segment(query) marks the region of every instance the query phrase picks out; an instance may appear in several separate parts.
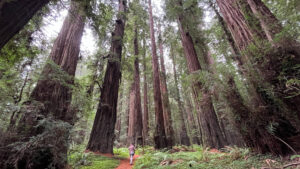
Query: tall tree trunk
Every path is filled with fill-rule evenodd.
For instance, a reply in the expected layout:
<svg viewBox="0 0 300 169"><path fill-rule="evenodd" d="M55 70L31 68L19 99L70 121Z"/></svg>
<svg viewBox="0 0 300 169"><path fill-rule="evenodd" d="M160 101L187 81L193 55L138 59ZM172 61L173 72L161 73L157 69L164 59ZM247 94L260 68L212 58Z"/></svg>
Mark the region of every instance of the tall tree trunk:
<svg viewBox="0 0 300 169"><path fill-rule="evenodd" d="M146 63L146 46L145 37L143 40L143 67L144 83L144 87L143 104L143 111L144 109L143 118L143 133L144 145L147 144L146 142L148 138L149 134L148 132L149 128L148 124L149 120L148 109L148 93L147 78L146 74L147 70Z"/></svg>
<svg viewBox="0 0 300 169"><path fill-rule="evenodd" d="M128 142L130 143L134 143L137 145L142 145L143 141L143 126L142 111L141 104L140 85L140 81L139 60L139 52L138 37L138 33L137 28L135 28L134 49L135 54L134 67L134 80L131 87L130 102L130 112L129 121Z"/></svg>
<svg viewBox="0 0 300 169"><path fill-rule="evenodd" d="M261 42L268 36L263 32L263 28L253 24L248 21L245 16L250 17L255 21L255 18L247 2L232 0L225 1L217 0L218 5L226 23L228 28L233 36L235 43L242 54L241 56L244 63L255 63L254 69L248 67L249 72L259 71L260 77L262 74L262 80L257 79L258 75L254 73L246 75L251 83L250 90L251 101L255 108L256 109L251 110L251 114L245 114L242 122L248 128L248 132L242 133L247 145L262 153L269 152L276 154L283 154L289 151L286 146L281 140L288 143L288 139L296 134L296 130L287 119L289 115L283 112L289 112L287 107L281 104L275 102L284 96L271 96L266 92L265 88L270 88L267 83L272 84L277 88L275 94L280 93L280 82L276 79L281 68L281 60L277 53L271 55L267 48L254 39L258 37ZM256 54L251 51L246 50L251 43L256 46L258 50ZM267 129L271 127L272 127L275 122L278 126L271 131ZM260 59L255 55L261 55ZM280 107L285 107L287 108L284 110Z"/></svg>
<svg viewBox="0 0 300 169"><path fill-rule="evenodd" d="M10 153L15 157L11 158L6 153L6 158L13 159L18 159L17 163L25 164L22 168L48 168L50 164L57 168L64 168L67 163L67 149L69 132L66 123L62 126L57 127L58 123L61 125L61 121L73 124L74 112L69 108L72 96L72 89L69 85L73 85L76 68L80 50L80 45L85 23L85 16L82 15L80 4L76 2L72 1L70 10L63 24L63 26L54 44L48 60L42 72L38 82L32 93L31 93L29 101L24 103L21 109L22 116L18 124L17 129L20 138L19 140L22 144L26 144L30 137L34 137L38 138L28 150L23 150L23 154L19 154L12 148ZM43 119L52 125L53 131L49 132L47 128L42 124L38 125L41 127L36 127L39 123L43 123ZM0 168L5 168L0 163ZM2 157L0 156L0 161L2 161ZM17 161L13 161L14 165ZM38 160L35 158L39 156Z"/></svg>
<svg viewBox="0 0 300 169"><path fill-rule="evenodd" d="M32 99L44 103L47 112L52 112L55 118L61 120L71 123L74 117L73 114L68 114L68 108L71 102L71 95L72 97L71 88L67 85L72 85L74 80L75 73L79 55L80 49L80 45L84 27L84 22L85 18L79 14L73 14L78 12L78 4L73 2L67 18L65 20L62 28L53 46L52 50L50 54L48 63L45 66L42 72L41 77L38 82L36 86L31 94L30 99ZM55 78L59 73L63 78L58 80L52 79L54 75ZM59 67L55 66L59 65Z"/></svg>
<svg viewBox="0 0 300 169"><path fill-rule="evenodd" d="M224 134L225 139L226 139L228 144L233 145L241 146L243 145L243 141L241 138L241 136L234 127L230 125L229 120L227 115L224 115L224 112L220 111L219 112L219 120L221 128ZM205 54L205 61L208 66L208 68L210 72L213 76L216 76L217 72L217 71L214 66L214 59L211 55L210 52L207 52L206 56ZM218 88L218 84L214 84L213 95L213 96L217 103L221 102L220 101L220 95L221 93ZM240 104L242 105L243 100L239 99L236 99L241 102ZM232 100L228 100L229 103ZM231 75L230 77L233 79L233 78ZM228 85L231 86L231 85L232 84ZM234 119L234 117L231 118Z"/></svg>
<svg viewBox="0 0 300 169"><path fill-rule="evenodd" d="M160 64L161 68L160 77L160 82L161 94L163 106L164 119L165 131L167 138L167 142L169 147L172 147L174 144L173 139L174 141L174 131L172 125L172 121L171 110L169 100L168 90L167 85L166 78L166 74L163 51L163 45L160 27L159 28L159 36L158 38L160 54Z"/></svg>
<svg viewBox="0 0 300 169"><path fill-rule="evenodd" d="M135 104L136 97L135 90L135 83L134 81L131 85L130 90L129 107L128 127L127 142L128 145L133 144L135 144L135 127L136 117L135 112L136 114L135 107L136 109Z"/></svg>
<svg viewBox="0 0 300 169"><path fill-rule="evenodd" d="M190 134L192 138L192 143L194 144L198 144L198 145L202 144L201 139L199 137L200 135L199 130L196 124L197 124L197 119L195 119L193 111L194 109L190 99L190 97L189 95L185 95L184 99L185 101L185 111L187 115L188 125L190 129Z"/></svg>
<svg viewBox="0 0 300 169"><path fill-rule="evenodd" d="M34 15L34 14L49 2L49 0L17 0L11 1L4 0L0 1L0 51L4 45L15 35L23 28Z"/></svg>
<svg viewBox="0 0 300 169"><path fill-rule="evenodd" d="M222 148L226 143L221 131L215 111L212 104L211 95L210 91L204 87L200 81L194 79L193 86L193 94L199 115L203 142L204 146L208 146L212 148ZM201 69L201 68L196 52L193 41L188 29L184 28L184 14L179 12L178 19L179 28L181 35L181 39L190 74L194 74ZM183 3L178 3L181 5Z"/></svg>
<svg viewBox="0 0 300 169"><path fill-rule="evenodd" d="M88 150L94 151L98 151L102 153L109 153L113 154L113 145L115 137L114 132L116 120L116 112L118 96L119 86L120 81L121 77L121 66L122 44L123 34L124 36L125 18L126 7L127 1L125 0L119 0L119 14L115 24L115 28L112 34L112 39L109 58L101 92L100 100L89 141L87 147Z"/></svg>
<svg viewBox="0 0 300 169"><path fill-rule="evenodd" d="M152 9L151 0L148 0L149 10L150 30L151 43L152 55L152 61L153 79L154 99L155 114L155 118L156 126L154 137L155 148L158 149L164 148L168 146L167 138L166 137L164 124L163 107L162 103L160 86L159 71L159 67L155 41L154 28L153 18L152 13Z"/></svg>
<svg viewBox="0 0 300 169"><path fill-rule="evenodd" d="M176 69L176 63L175 56L173 50L173 46L171 46L170 53L173 64L173 70L175 86L176 90L176 94L175 98L177 102L178 106L179 115L179 119L181 124L180 129L181 129L180 134L180 140L181 144L189 146L190 144L190 140L187 134L187 131L184 119L184 114L182 113L186 112L184 110L183 103L181 99L179 88L178 79Z"/></svg>

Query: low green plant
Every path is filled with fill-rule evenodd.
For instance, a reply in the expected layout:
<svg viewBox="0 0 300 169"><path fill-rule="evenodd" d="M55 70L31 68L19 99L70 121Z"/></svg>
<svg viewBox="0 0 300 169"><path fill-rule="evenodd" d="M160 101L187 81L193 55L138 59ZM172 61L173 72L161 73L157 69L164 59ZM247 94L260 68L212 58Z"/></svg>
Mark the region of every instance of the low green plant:
<svg viewBox="0 0 300 169"><path fill-rule="evenodd" d="M280 160L276 158L269 155L259 155L251 153L250 149L244 148L232 147L228 147L223 150L215 152L208 149L204 149L200 146L196 145L189 147L187 151L178 147L175 148L180 151L172 153L172 150L164 152L155 150L149 148L147 152L139 158L137 160L135 164L134 169L141 169L145 168L150 169L210 169L212 168L217 169L230 168L234 169L255 168L259 168L263 166L268 166L266 162L269 158L273 160L272 165L278 166L282 165L281 164Z"/></svg>

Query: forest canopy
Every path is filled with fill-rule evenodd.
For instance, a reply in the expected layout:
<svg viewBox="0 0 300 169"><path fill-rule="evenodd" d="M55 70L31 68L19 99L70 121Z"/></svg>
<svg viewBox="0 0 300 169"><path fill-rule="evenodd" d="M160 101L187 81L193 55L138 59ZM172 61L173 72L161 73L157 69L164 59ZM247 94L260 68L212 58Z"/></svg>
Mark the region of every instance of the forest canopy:
<svg viewBox="0 0 300 169"><path fill-rule="evenodd" d="M8 169L67 168L86 164L85 160L74 160L75 153L92 152L103 154L115 154L132 144L143 149L144 158L137 160L138 167L146 159L152 158L144 150L151 154L151 147L158 151L169 152L178 151L205 152L207 148L219 151L234 151L234 147L258 154L270 154L275 157L297 155L300 151L300 4L298 0L126 0L111 1L106 0L1 0L0 6L0 168ZM164 155L158 153L156 160ZM186 147L181 150L178 146Z"/></svg>

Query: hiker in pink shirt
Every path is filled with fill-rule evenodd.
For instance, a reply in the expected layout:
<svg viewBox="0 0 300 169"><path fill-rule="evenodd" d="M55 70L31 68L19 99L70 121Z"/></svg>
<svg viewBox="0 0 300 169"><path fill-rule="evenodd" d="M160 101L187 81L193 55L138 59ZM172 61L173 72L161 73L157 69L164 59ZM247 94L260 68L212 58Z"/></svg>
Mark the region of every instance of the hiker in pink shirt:
<svg viewBox="0 0 300 169"><path fill-rule="evenodd" d="M132 166L133 157L135 153L135 148L133 144L130 144L129 148L128 148L130 155L130 163Z"/></svg>

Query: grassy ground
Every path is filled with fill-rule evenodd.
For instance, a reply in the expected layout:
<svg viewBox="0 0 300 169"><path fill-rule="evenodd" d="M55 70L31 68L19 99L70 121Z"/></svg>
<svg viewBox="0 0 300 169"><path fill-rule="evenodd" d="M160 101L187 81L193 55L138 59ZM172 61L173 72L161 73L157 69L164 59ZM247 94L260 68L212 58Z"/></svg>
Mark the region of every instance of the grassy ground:
<svg viewBox="0 0 300 169"><path fill-rule="evenodd" d="M289 160L283 160L270 155L258 155L250 152L249 149L235 148L225 148L223 153L215 150L203 150L203 148L198 146L194 146L192 147L176 147L172 150L166 151L156 151L149 147L144 150L144 154L139 158L135 164L134 169L249 169L256 169L264 167L269 168L282 168L284 165L284 163L289 163Z"/></svg>
<svg viewBox="0 0 300 169"><path fill-rule="evenodd" d="M114 149L114 152L115 156L111 158L99 155L96 155L92 153L84 153L85 147L86 146L77 146L72 148L69 152L68 156L69 168L76 169L112 169L116 168L119 164L120 163L120 159L127 158L128 158L129 154L127 148L124 148Z"/></svg>
<svg viewBox="0 0 300 169"><path fill-rule="evenodd" d="M175 147L170 150L162 150L158 151L151 147L139 148L136 153L140 155L140 156L135 163L134 169L249 169L259 169L265 167L265 169L278 168L283 168L284 165L294 162L300 162L300 155L296 155L282 159L283 158L276 157L269 155L261 155L252 153L249 149L243 148L233 148L229 147L221 151L205 149L199 146L186 147L180 146L182 147ZM114 149L115 156L111 158L92 154L93 153L84 153L84 146L78 146L71 149L68 157L70 168L79 169L115 169L119 164L119 159L129 158L129 153L127 148ZM288 169L296 168L296 165L289 167L285 167ZM297 169L300 169L299 165Z"/></svg>

